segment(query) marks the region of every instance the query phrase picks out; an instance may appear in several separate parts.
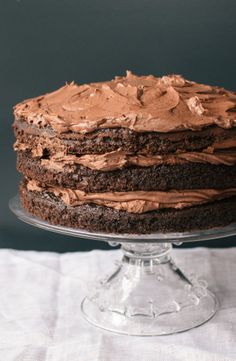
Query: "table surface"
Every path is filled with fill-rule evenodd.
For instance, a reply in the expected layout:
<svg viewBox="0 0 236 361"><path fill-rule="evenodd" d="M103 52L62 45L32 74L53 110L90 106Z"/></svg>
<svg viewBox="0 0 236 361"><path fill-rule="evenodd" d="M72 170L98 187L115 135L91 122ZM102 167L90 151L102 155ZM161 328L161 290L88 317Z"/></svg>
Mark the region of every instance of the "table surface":
<svg viewBox="0 0 236 361"><path fill-rule="evenodd" d="M188 272L195 273L208 282L210 288L216 295L220 303L220 308L215 317L207 323L195 329L176 335L146 338L118 335L103 331L92 326L84 320L80 310L81 301L97 277L102 277L113 269L115 260L121 257L121 251L95 251L80 253L67 253L63 254L28 251L0 250L0 285L2 290L0 300L0 360L11 361L143 361L236 361L236 248L220 249L195 248L186 250L175 249L173 253L176 262Z"/></svg>

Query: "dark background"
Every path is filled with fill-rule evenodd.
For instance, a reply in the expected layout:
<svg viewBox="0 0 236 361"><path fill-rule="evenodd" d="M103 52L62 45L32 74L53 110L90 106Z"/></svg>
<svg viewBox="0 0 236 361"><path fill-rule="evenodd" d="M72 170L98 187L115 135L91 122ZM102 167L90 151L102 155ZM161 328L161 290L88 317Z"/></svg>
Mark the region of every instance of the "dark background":
<svg viewBox="0 0 236 361"><path fill-rule="evenodd" d="M90 249L94 247L107 247L105 243L71 238L36 229L20 222L8 210L7 202L17 191L17 184L20 178L15 169L15 156L12 150L13 137L11 129L12 117L12 106L21 100L54 90L68 81L74 80L80 83L107 80L117 75L122 75L127 68L139 74L163 75L169 73L179 73L190 79L200 82L223 86L236 91L236 51L235 46L236 24L236 0L230 0L75 0L0 0L0 119L1 123L0 134L1 139L0 168L0 247L10 247L22 249L33 249L63 251ZM207 246L227 246L234 245L234 239L228 239L208 242Z"/></svg>

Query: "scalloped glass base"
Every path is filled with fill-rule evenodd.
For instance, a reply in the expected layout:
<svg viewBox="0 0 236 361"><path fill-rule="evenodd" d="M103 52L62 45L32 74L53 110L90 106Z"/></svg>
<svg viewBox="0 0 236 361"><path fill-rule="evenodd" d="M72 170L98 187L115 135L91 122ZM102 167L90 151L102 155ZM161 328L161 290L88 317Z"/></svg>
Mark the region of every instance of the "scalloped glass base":
<svg viewBox="0 0 236 361"><path fill-rule="evenodd" d="M146 252L151 252L150 246L143 245L143 253L133 249L131 255L126 245L122 262L117 267L113 274L100 282L92 291L91 295L85 298L81 306L85 317L92 324L106 330L128 335L147 336L164 335L184 331L200 325L208 320L215 314L217 307L217 302L215 297L207 288L206 282L198 279L192 275L188 277L176 266L170 256L171 245L163 244L158 246L152 244L152 256L148 257Z"/></svg>
<svg viewBox="0 0 236 361"><path fill-rule="evenodd" d="M105 330L125 335L140 336L156 336L167 335L176 333L186 331L201 325L214 316L217 308L217 302L214 296L208 291L206 291L206 296L201 301L199 305L184 309L180 312L170 313L157 317L147 317L143 316L129 317L112 312L105 312L101 311L98 313L97 307L87 298L85 298L81 306L82 310L87 321L95 326Z"/></svg>

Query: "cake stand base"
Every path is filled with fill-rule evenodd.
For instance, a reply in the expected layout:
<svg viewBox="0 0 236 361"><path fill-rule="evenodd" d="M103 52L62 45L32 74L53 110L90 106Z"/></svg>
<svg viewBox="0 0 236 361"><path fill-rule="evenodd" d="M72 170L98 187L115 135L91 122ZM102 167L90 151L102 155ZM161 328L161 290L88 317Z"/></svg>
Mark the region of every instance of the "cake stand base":
<svg viewBox="0 0 236 361"><path fill-rule="evenodd" d="M236 235L236 223L223 227L179 233L128 234L114 234L91 232L86 230L56 225L53 225L26 212L22 207L18 195L10 200L9 205L14 214L21 220L36 227L62 234L82 238L108 242L112 245L120 244L123 252L123 259L117 266L114 272L92 288L90 295L83 300L81 307L85 318L91 323L103 329L122 334L141 336L165 335L188 330L200 325L208 320L215 314L217 307L217 301L215 297L207 288L207 283L192 274L186 274L176 265L171 256L172 243L177 244L185 242L201 241L227 237Z"/></svg>
<svg viewBox="0 0 236 361"><path fill-rule="evenodd" d="M149 243L131 243L121 245L124 255L122 260L113 273L93 288L92 294L84 299L81 306L84 315L88 321L94 325L107 330L123 334L142 336L166 335L191 329L207 321L216 313L217 303L215 296L207 289L207 283L192 276L187 277L176 265L170 255L172 245L168 243L153 244Z"/></svg>

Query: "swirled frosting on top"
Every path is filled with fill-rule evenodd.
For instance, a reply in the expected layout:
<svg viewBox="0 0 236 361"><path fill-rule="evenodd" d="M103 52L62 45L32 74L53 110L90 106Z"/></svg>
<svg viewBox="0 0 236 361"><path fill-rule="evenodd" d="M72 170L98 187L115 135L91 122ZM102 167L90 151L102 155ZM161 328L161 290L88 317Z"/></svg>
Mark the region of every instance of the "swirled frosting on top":
<svg viewBox="0 0 236 361"><path fill-rule="evenodd" d="M211 125L216 125L223 128L231 128L236 126L236 93L218 87L200 84L185 79L179 75L172 75L160 77L148 76L137 76L128 71L125 77L116 77L112 81L79 85L73 82L66 85L54 92L27 100L15 106L14 111L16 119L21 119L41 127L49 125L58 133L69 132L88 133L100 128L112 128L123 127L138 132L167 132L188 130L198 130Z"/></svg>

